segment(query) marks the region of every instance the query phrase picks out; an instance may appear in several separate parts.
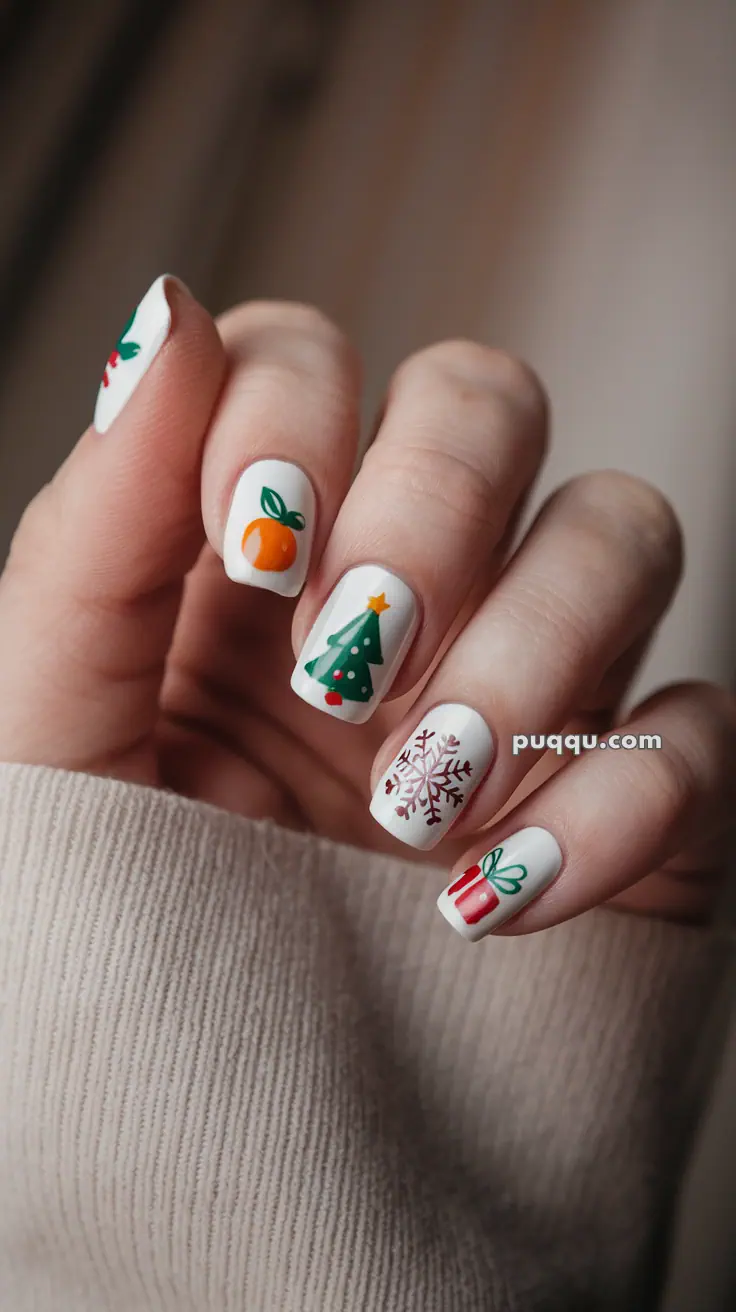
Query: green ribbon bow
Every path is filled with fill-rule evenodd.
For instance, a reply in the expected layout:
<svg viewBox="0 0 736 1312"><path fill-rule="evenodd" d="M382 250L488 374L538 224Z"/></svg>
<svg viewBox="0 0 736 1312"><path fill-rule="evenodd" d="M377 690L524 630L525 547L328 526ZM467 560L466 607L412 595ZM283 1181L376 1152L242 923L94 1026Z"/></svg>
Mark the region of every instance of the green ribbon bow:
<svg viewBox="0 0 736 1312"><path fill-rule="evenodd" d="M527 878L528 870L521 864L512 864L511 866L499 868L499 863L503 853L503 847L499 846L483 857L481 863L481 871L486 880L499 891L505 894L512 895L518 893L521 889L523 880ZM509 873L515 870L521 871L520 876L513 876Z"/></svg>

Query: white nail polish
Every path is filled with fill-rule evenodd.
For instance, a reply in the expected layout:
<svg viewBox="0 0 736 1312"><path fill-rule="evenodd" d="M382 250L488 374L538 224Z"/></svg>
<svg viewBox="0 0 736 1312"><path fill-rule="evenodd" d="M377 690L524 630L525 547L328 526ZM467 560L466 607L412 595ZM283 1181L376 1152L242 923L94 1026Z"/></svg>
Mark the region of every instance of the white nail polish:
<svg viewBox="0 0 736 1312"><path fill-rule="evenodd" d="M106 432L121 412L168 336L171 325L171 312L165 291L165 283L168 275L162 275L152 284L123 329L107 361L98 393L93 420L94 427L100 433Z"/></svg>
<svg viewBox="0 0 736 1312"><path fill-rule="evenodd" d="M226 573L234 581L269 590L288 597L296 597L303 586L308 569L315 523L316 501L311 482L303 471L291 462L275 459L264 459L253 463L244 470L236 485L228 515L223 541L223 560Z"/></svg>
<svg viewBox="0 0 736 1312"><path fill-rule="evenodd" d="M477 941L502 924L543 891L556 877L562 865L562 853L552 834L540 827L527 827L510 836L487 853L448 886L438 897L437 906L447 921L468 941Z"/></svg>
<svg viewBox="0 0 736 1312"><path fill-rule="evenodd" d="M486 774L493 755L493 739L489 727L478 712L463 704L445 703L435 707L427 713L380 779L373 794L370 811L375 820L401 841L417 849L428 850L437 845L457 818Z"/></svg>
<svg viewBox="0 0 736 1312"><path fill-rule="evenodd" d="M418 605L413 592L399 577L380 565L367 564L356 567L346 573L336 586L319 615L302 650L291 680L291 689L309 704L338 718L353 723L362 723L369 719L389 689L411 644L418 622Z"/></svg>

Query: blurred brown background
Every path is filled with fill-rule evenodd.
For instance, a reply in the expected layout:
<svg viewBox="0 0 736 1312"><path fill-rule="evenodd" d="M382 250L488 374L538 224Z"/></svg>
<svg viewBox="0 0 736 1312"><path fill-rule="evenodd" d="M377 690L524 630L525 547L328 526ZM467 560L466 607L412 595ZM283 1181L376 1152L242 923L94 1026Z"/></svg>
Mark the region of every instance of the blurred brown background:
<svg viewBox="0 0 736 1312"><path fill-rule="evenodd" d="M407 351L449 334L476 337L523 354L540 373L554 400L554 447L532 508L554 483L586 468L616 466L647 476L667 491L683 519L689 546L688 577L635 691L684 674L731 681L736 663L736 530L731 508L736 488L736 168L736 7L731 0L323 0L14 0L0 0L0 545L4 551L22 508L88 424L101 367L121 323L153 277L166 270L179 274L212 311L253 295L314 300L346 328L365 354L367 424L391 370ZM736 1046L732 1031L682 1203L666 1312L710 1312L736 1306L733 1206Z"/></svg>

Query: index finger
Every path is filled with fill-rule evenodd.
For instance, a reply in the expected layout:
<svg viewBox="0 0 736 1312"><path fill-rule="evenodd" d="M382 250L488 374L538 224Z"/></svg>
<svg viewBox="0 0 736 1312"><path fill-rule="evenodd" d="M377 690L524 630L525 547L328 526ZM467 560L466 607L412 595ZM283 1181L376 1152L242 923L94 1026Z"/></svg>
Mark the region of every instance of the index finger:
<svg viewBox="0 0 736 1312"><path fill-rule="evenodd" d="M229 360L229 375L205 448L202 476L202 503L204 523L210 543L223 558L226 574L234 581L292 597L300 593L313 559L318 559L350 481L358 436L359 369L356 355L339 329L317 310L304 305L281 302L251 302L238 307L217 321Z"/></svg>

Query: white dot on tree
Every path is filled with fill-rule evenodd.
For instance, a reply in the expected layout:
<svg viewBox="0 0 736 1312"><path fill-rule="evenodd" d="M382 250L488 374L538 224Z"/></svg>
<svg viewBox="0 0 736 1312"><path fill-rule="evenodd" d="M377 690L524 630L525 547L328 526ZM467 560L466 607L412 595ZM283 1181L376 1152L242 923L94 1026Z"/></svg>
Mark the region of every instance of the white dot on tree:
<svg viewBox="0 0 736 1312"><path fill-rule="evenodd" d="M347 678L351 679L355 678L355 672L353 671L348 671Z"/></svg>
<svg viewBox="0 0 736 1312"><path fill-rule="evenodd" d="M352 647L351 648L351 654L356 655L359 651L359 650L358 646L354 646Z"/></svg>
<svg viewBox="0 0 736 1312"><path fill-rule="evenodd" d="M370 645L370 639L371 638L367 637L363 640L364 645Z"/></svg>
<svg viewBox="0 0 736 1312"><path fill-rule="evenodd" d="M367 687L362 687L361 691L362 693L366 693L367 691Z"/></svg>

